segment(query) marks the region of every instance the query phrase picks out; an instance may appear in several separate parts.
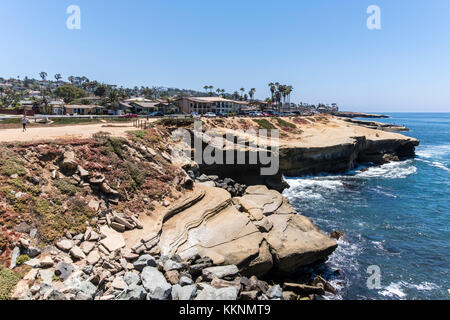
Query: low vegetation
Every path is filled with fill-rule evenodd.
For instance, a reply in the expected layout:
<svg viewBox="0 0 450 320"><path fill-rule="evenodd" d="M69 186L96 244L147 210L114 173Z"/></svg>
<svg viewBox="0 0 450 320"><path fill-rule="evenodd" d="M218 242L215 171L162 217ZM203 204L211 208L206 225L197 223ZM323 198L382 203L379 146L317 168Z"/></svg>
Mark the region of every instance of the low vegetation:
<svg viewBox="0 0 450 320"><path fill-rule="evenodd" d="M254 122L258 124L259 128L260 129L271 130L276 129L276 128L271 122L266 119L253 119Z"/></svg>
<svg viewBox="0 0 450 320"><path fill-rule="evenodd" d="M2 148L0 151L0 174L6 176L11 176L17 174L18 176L22 176L26 174L27 173L24 166L24 162L18 158L6 149Z"/></svg>
<svg viewBox="0 0 450 320"><path fill-rule="evenodd" d="M280 127L289 128L293 129L297 128L296 125L285 120L280 118L275 118L275 119Z"/></svg>
<svg viewBox="0 0 450 320"><path fill-rule="evenodd" d="M194 122L195 120L192 118L164 118L159 120L154 124L159 125L161 125L167 127L175 126L176 127L182 127L191 126Z"/></svg>
<svg viewBox="0 0 450 320"><path fill-rule="evenodd" d="M71 196L73 196L77 193L78 189L78 188L67 179L60 179L54 181L53 184L61 193Z"/></svg>
<svg viewBox="0 0 450 320"><path fill-rule="evenodd" d="M13 288L15 287L18 282L22 279L23 275L14 271L8 269L1 266L0 267L0 300L10 300Z"/></svg>

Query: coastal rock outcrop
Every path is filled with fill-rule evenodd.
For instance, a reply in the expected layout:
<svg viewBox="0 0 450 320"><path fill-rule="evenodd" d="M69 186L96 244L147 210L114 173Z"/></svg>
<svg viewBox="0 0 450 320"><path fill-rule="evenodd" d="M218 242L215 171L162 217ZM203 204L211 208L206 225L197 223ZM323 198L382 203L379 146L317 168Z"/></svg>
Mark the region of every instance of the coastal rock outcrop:
<svg viewBox="0 0 450 320"><path fill-rule="evenodd" d="M335 241L320 231L308 218L298 215L283 196L278 191L270 190L264 186L249 186L243 196L231 199L230 193L222 189L198 185L205 193L204 198L190 207L177 213L165 222L162 228L159 245L163 254L167 255L178 254L182 257L188 257L196 254L211 258L216 265L237 265L241 273L245 275L264 275L271 271L279 273L292 273L298 268L324 259L336 249L337 245ZM233 202L241 207L241 212L234 206Z"/></svg>

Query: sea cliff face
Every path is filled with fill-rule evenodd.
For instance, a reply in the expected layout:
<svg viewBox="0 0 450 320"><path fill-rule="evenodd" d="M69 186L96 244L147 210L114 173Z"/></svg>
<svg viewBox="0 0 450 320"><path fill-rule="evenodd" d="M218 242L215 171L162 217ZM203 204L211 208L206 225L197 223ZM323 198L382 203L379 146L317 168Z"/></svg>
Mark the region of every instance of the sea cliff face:
<svg viewBox="0 0 450 320"><path fill-rule="evenodd" d="M348 171L360 163L366 163L371 162L375 164L384 164L394 159L398 160L404 158L413 157L415 148L419 143L417 140L405 137L401 137L388 139L368 139L364 136L359 137L352 137L353 142L321 147L299 147L291 146L280 149L280 169L281 173L287 176L299 176L307 174L317 174L323 172L327 172L331 173Z"/></svg>
<svg viewBox="0 0 450 320"><path fill-rule="evenodd" d="M256 183L265 184L280 191L287 186L280 181L282 175L289 176L297 176L327 172L331 173L348 171L357 165L363 163L370 163L378 165L415 156L415 147L419 145L418 140L394 132L376 129L366 123L352 122L332 116L314 116L316 117L289 118L280 122L276 120L265 120L264 128L271 128L279 130L280 134L278 146L279 150L279 170L277 174L266 177L259 175L261 165L240 164L212 165L201 164L200 166L203 171L221 176L231 176L248 184ZM207 123L206 128L222 134L230 134L242 139L247 139L247 144L235 144L234 149L245 153L246 160L253 151L247 145L256 140L253 136L244 135L238 131L250 128L256 130L261 128L261 123L242 120L230 120L221 123L211 122ZM225 159L225 148L230 146L215 146L215 153L223 153ZM272 141L265 143L259 141L259 148L269 150Z"/></svg>

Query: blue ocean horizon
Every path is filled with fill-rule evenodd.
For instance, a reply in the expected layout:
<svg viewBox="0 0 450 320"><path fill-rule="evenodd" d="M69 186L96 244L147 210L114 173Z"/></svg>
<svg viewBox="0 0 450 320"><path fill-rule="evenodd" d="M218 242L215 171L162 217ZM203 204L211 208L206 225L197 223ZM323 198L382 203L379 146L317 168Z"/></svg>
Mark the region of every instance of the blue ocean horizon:
<svg viewBox="0 0 450 320"><path fill-rule="evenodd" d="M339 289L339 296L326 296L330 299L450 299L450 276L450 191L450 113L384 113L392 118L372 120L406 126L411 130L402 134L419 139L420 143L416 150L416 157L405 161L394 162L380 166L370 166L364 171L362 166L344 174L312 176L286 179L291 188L283 192L298 212L310 218L323 230L327 232L339 230L345 233L345 238L340 240L338 248L325 264L330 271L339 270L338 274L330 272L328 279ZM381 289L368 289L367 280L370 275L367 271L368 266L379 266L381 273Z"/></svg>

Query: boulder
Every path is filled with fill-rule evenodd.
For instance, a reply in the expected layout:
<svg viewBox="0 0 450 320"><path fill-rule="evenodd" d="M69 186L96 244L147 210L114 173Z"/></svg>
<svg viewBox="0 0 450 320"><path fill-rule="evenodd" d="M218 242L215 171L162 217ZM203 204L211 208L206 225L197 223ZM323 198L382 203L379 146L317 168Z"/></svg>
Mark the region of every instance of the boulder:
<svg viewBox="0 0 450 320"><path fill-rule="evenodd" d="M105 248L111 252L112 252L118 249L125 247L126 245L122 234L112 229L107 226L103 226L100 228L100 232L105 238L100 241L100 242Z"/></svg>
<svg viewBox="0 0 450 320"><path fill-rule="evenodd" d="M53 290L49 290L43 297L44 300L67 300L66 296L61 292L55 289L51 289Z"/></svg>
<svg viewBox="0 0 450 320"><path fill-rule="evenodd" d="M238 291L238 293L241 289L241 283L240 278L236 278L235 280L229 281L221 279L215 278L211 281L211 286L212 286L217 289L219 289L229 287L235 287Z"/></svg>
<svg viewBox="0 0 450 320"><path fill-rule="evenodd" d="M327 258L337 247L336 241L330 238L319 230L310 219L300 215L272 215L267 218L272 222L273 226L272 230L266 235L266 239L271 248L271 251L275 258L275 270L279 273L291 273L300 267L308 265Z"/></svg>
<svg viewBox="0 0 450 320"><path fill-rule="evenodd" d="M194 299L197 300L237 300L238 294L238 293L237 289L233 287L229 287L220 289L217 289L211 286L206 284L201 284L202 290L198 293L196 298Z"/></svg>
<svg viewBox="0 0 450 320"><path fill-rule="evenodd" d="M143 286L137 285L138 284L133 284L131 285L130 285L120 294L117 297L118 300L145 300L147 296L147 293Z"/></svg>
<svg viewBox="0 0 450 320"><path fill-rule="evenodd" d="M284 290L293 292L296 294L304 296L307 295L313 294L324 295L325 293L323 286L312 286L304 284L290 283L284 283Z"/></svg>
<svg viewBox="0 0 450 320"><path fill-rule="evenodd" d="M58 263L54 271L57 276L59 276L62 281L64 281L71 275L74 270L74 266L72 264L64 262L59 262L61 263Z"/></svg>
<svg viewBox="0 0 450 320"><path fill-rule="evenodd" d="M92 250L88 255L86 259L86 262L90 265L94 265L98 263L101 257L100 258L100 254L98 250Z"/></svg>
<svg viewBox="0 0 450 320"><path fill-rule="evenodd" d="M168 272L169 271L174 270L178 270L182 269L182 265L179 263L169 259L164 264L164 271Z"/></svg>
<svg viewBox="0 0 450 320"><path fill-rule="evenodd" d="M10 269L14 269L15 268L17 264L17 260L20 255L20 248L18 247L14 247L14 248L11 255Z"/></svg>
<svg viewBox="0 0 450 320"><path fill-rule="evenodd" d="M266 294L269 299L281 299L283 296L283 292L281 287L279 286L281 285L275 285L273 286L272 286L267 290Z"/></svg>
<svg viewBox="0 0 450 320"><path fill-rule="evenodd" d="M143 286L148 292L148 298L152 300L165 300L170 296L172 287L167 281L162 273L158 271L158 269L154 267L146 266L143 270L141 274L141 278Z"/></svg>
<svg viewBox="0 0 450 320"><path fill-rule="evenodd" d="M222 279L226 277L235 276L239 271L238 267L234 265L228 265L226 266L221 266L211 267L204 269L202 273L204 278L207 279L211 280L214 278Z"/></svg>
<svg viewBox="0 0 450 320"><path fill-rule="evenodd" d="M81 248L77 246L73 246L70 251L70 255L75 259L77 260L81 260L86 259L86 256Z"/></svg>
<svg viewBox="0 0 450 320"><path fill-rule="evenodd" d="M189 285L193 284L193 280L190 278L185 276L181 276L179 282L180 285L182 286Z"/></svg>
<svg viewBox="0 0 450 320"><path fill-rule="evenodd" d="M124 290L127 286L127 284L122 277L119 276L115 278L111 284L112 287L117 290Z"/></svg>
<svg viewBox="0 0 450 320"><path fill-rule="evenodd" d="M74 241L65 239L57 242L56 245L59 249L66 252L70 250L73 246L73 242Z"/></svg>
<svg viewBox="0 0 450 320"><path fill-rule="evenodd" d="M53 281L54 271L52 270L46 270L42 269L40 270L39 271L39 277L41 278L41 282L47 284L51 285Z"/></svg>
<svg viewBox="0 0 450 320"><path fill-rule="evenodd" d="M165 275L166 279L173 285L178 284L179 282L179 272L176 270L169 270L171 271L167 271Z"/></svg>
<svg viewBox="0 0 450 320"><path fill-rule="evenodd" d="M94 249L96 243L88 241L85 241L81 243L80 248L83 252L83 253L87 255L88 254Z"/></svg>
<svg viewBox="0 0 450 320"><path fill-rule="evenodd" d="M256 290L252 290L254 291L245 291L241 292L240 296L241 300L256 300L258 296L258 291Z"/></svg>
<svg viewBox="0 0 450 320"><path fill-rule="evenodd" d="M140 284L141 280L138 274L137 274L133 272L126 272L123 277L123 279L128 286Z"/></svg>
<svg viewBox="0 0 450 320"><path fill-rule="evenodd" d="M197 293L197 286L194 284L185 286L181 286L177 284L172 287L172 300L193 300L195 297Z"/></svg>
<svg viewBox="0 0 450 320"><path fill-rule="evenodd" d="M26 254L31 258L34 258L38 256L41 252L41 250L40 249L36 247L31 247L31 246L26 250Z"/></svg>
<svg viewBox="0 0 450 320"><path fill-rule="evenodd" d="M54 263L53 259L49 256L46 256L40 259L40 266L43 268L49 268L53 266L54 264Z"/></svg>
<svg viewBox="0 0 450 320"><path fill-rule="evenodd" d="M66 290L75 295L81 292L92 298L93 298L97 291L97 287L89 281L83 280L78 274L74 273L71 277L64 281L64 285L66 288Z"/></svg>
<svg viewBox="0 0 450 320"><path fill-rule="evenodd" d="M66 151L63 155L63 159L60 165L61 170L66 171L72 171L76 170L78 165L76 161L75 160L75 153L72 151Z"/></svg>
<svg viewBox="0 0 450 320"><path fill-rule="evenodd" d="M149 266L152 267L156 267L157 264L155 259L152 256L148 254L145 254L141 256L133 263L134 268L139 271L142 271L145 267Z"/></svg>

